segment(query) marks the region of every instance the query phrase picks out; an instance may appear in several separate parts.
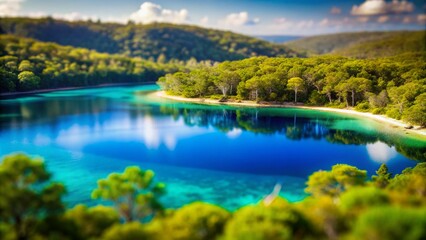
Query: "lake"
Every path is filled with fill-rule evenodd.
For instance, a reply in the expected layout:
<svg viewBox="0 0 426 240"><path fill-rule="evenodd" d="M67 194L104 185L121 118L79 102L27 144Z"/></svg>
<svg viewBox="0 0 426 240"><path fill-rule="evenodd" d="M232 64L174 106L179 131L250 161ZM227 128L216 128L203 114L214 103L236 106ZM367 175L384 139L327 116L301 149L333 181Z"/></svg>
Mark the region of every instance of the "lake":
<svg viewBox="0 0 426 240"><path fill-rule="evenodd" d="M193 201L200 200L218 204L231 210L256 202L272 191L275 184L280 183L283 187L281 195L290 201L298 201L305 197L304 189L307 178L312 172L322 169L327 170L336 163L346 163L368 171L370 177L383 162L387 164L391 172L397 173L426 159L426 141L417 137L373 120L359 118L341 114L290 108L239 108L228 106L211 106L178 102L159 98L154 94L158 87L154 85L111 87L52 92L9 100L1 100L0 129L0 155L18 151L43 157L55 179L67 185L68 194L65 200L70 206L78 203L97 204L90 199L90 193L96 186L97 179L104 178L110 173L123 171L126 166L137 165L144 169L153 169L156 173L156 180L167 183L167 194L161 201L168 207L178 207Z"/></svg>

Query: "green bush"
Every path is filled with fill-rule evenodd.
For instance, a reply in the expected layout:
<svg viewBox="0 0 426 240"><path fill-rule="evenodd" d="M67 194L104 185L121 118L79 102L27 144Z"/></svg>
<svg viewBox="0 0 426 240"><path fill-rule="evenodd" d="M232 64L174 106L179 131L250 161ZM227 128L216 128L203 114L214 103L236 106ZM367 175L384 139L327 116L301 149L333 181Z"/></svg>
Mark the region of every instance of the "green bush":
<svg viewBox="0 0 426 240"><path fill-rule="evenodd" d="M175 211L169 218L165 220L166 230L169 239L190 239L195 240L212 239L216 239L223 231L225 224L230 217L230 213L218 206L201 202L196 202L187 205Z"/></svg>
<svg viewBox="0 0 426 240"><path fill-rule="evenodd" d="M362 102L360 103L355 106L355 110L362 112L368 112L370 108L370 106L368 102Z"/></svg>
<svg viewBox="0 0 426 240"><path fill-rule="evenodd" d="M416 209L405 209L397 207L377 207L369 210L360 216L357 220L353 229L350 234L350 239L359 239L380 240L384 239L389 240L415 240L426 239L426 208Z"/></svg>
<svg viewBox="0 0 426 240"><path fill-rule="evenodd" d="M146 239L150 239L152 238L149 232L145 230L145 228L143 224L139 222L130 222L132 223L118 224L117 224L108 229L103 235L100 239L107 240L127 240Z"/></svg>
<svg viewBox="0 0 426 240"><path fill-rule="evenodd" d="M242 208L235 213L233 217L226 226L223 240L258 240L269 239L280 240L293 239L297 238L301 239L309 237L313 230L311 224L305 219L303 215L294 209L291 205L281 198L276 198L269 206L262 203L254 206L247 206Z"/></svg>
<svg viewBox="0 0 426 240"><path fill-rule="evenodd" d="M307 104L310 105L316 106L320 106L324 105L327 101L326 96L322 94L318 93L318 91L314 90L309 97Z"/></svg>
<svg viewBox="0 0 426 240"><path fill-rule="evenodd" d="M397 110L399 109L393 108L391 108L386 111L386 115L391 118L398 119L398 120L401 119L401 113Z"/></svg>
<svg viewBox="0 0 426 240"><path fill-rule="evenodd" d="M373 108L371 111L372 113L378 115L385 114L386 112L384 108Z"/></svg>

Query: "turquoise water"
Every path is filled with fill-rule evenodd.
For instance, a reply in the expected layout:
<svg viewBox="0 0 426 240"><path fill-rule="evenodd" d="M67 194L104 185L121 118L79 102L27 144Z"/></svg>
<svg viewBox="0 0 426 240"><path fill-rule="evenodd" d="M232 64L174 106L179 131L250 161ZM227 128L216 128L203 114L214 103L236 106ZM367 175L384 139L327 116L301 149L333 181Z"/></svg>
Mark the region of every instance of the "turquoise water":
<svg viewBox="0 0 426 240"><path fill-rule="evenodd" d="M376 122L337 114L309 110L291 109L238 108L226 106L208 106L196 104L181 103L156 97L157 85L143 86L111 87L93 89L53 92L10 100L1 100L0 129L0 155L21 151L44 157L56 180L64 182L69 192L65 200L70 206L77 203L96 204L90 198L90 193L96 186L96 180L105 177L111 172L122 171L126 166L135 165L156 171L156 180L166 182L168 193L161 201L168 207L177 207L196 200L201 200L221 205L231 210L258 201L271 192L277 182L283 185L282 196L291 201L298 201L306 196L303 190L308 175L317 170L326 169L337 163L347 163L367 170L370 176L384 161L394 174L416 164L416 160L425 161L426 142L408 134L400 132Z"/></svg>

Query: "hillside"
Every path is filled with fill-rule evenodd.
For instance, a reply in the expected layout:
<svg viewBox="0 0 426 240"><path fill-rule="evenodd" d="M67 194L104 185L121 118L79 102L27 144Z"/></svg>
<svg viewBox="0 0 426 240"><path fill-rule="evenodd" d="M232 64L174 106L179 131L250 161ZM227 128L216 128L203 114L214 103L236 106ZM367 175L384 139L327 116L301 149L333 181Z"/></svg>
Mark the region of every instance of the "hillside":
<svg viewBox="0 0 426 240"><path fill-rule="evenodd" d="M255 38L229 32L202 28L194 26L157 23L144 25L131 23L125 24L90 22L70 22L48 18L37 19L25 18L0 18L0 32L36 39L42 41L54 42L60 44L93 49L99 52L114 53L120 53L129 56L161 61L170 59L187 60L194 58L199 61L204 60L220 61L241 59L254 56L297 56L296 52L285 46L274 44Z"/></svg>
<svg viewBox="0 0 426 240"><path fill-rule="evenodd" d="M183 66L169 63L165 64L157 63L138 58L131 58L124 55L100 53L93 50L68 46L63 46L53 43L43 42L11 35L0 35L0 92L31 91L41 89L88 86L100 84L142 82L154 81L166 73L175 72L179 70L184 71Z"/></svg>
<svg viewBox="0 0 426 240"><path fill-rule="evenodd" d="M309 55L325 54L329 53L351 57L362 57L360 58L377 57L392 56L407 52L414 52L425 51L426 47L425 31L405 31L403 32L370 32L348 33L325 35L309 37L286 43L285 45L291 48L301 51L306 51Z"/></svg>

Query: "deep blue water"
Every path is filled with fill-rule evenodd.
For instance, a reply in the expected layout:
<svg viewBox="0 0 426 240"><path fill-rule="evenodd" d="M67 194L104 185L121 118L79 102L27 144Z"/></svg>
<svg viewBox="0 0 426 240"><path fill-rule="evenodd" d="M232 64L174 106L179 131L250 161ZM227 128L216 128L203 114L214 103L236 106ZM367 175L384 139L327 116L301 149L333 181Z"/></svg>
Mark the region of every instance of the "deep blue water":
<svg viewBox="0 0 426 240"><path fill-rule="evenodd" d="M408 134L402 133L377 122L350 117L343 115L300 109L280 109L236 108L224 106L208 106L175 102L158 98L153 91L157 86L134 86L130 87L114 87L46 93L34 96L1 101L0 128L0 156L19 151L44 157L49 169L53 172L55 180L64 182L68 190L66 201L71 205L78 203L95 204L90 198L90 193L96 186L96 180L105 177L111 172L122 171L126 166L135 165L155 171L157 180L166 182L168 193L162 200L167 207L177 207L196 200L201 200L219 204L229 209L234 209L246 204L257 202L271 191L277 182L283 185L282 195L290 201L296 201L305 198L304 188L307 176L320 169L330 169L333 164L346 163L367 170L370 176L384 161L392 172L399 173L405 168L416 165L416 159L425 160L426 142Z"/></svg>

